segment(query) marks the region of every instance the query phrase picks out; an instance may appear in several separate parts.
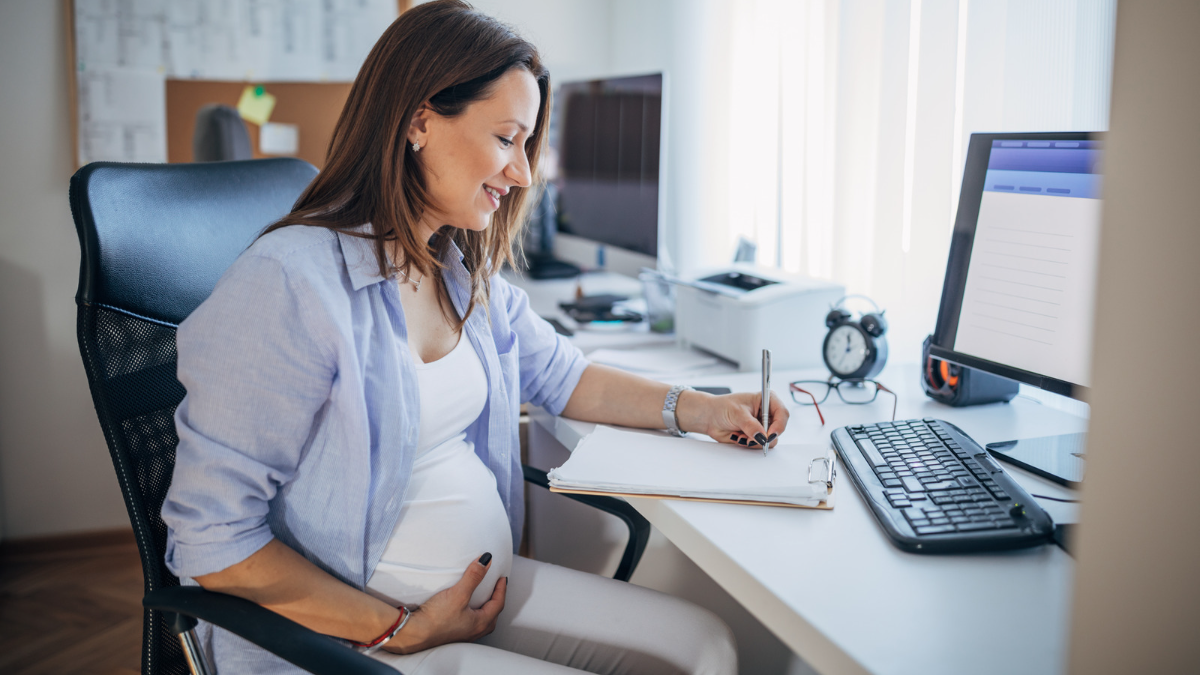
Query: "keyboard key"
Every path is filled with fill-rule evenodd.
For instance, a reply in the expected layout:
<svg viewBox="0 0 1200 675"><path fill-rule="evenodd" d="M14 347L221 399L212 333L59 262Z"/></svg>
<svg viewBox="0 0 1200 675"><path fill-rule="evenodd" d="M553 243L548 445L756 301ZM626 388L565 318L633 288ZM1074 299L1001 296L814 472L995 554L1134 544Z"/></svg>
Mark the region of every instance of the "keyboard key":
<svg viewBox="0 0 1200 675"><path fill-rule="evenodd" d="M925 488L922 485L916 478L907 476L901 478L904 488L909 492L923 492Z"/></svg>
<svg viewBox="0 0 1200 675"><path fill-rule="evenodd" d="M926 490L946 490L957 487L958 483L950 481L940 481L942 482L929 483L925 484Z"/></svg>
<svg viewBox="0 0 1200 675"><path fill-rule="evenodd" d="M1007 529L1016 527L1015 521L1010 518L999 518L992 521L998 529Z"/></svg>
<svg viewBox="0 0 1200 675"><path fill-rule="evenodd" d="M886 466L887 463L883 459L879 451L871 440L861 440L857 443L871 466Z"/></svg>
<svg viewBox="0 0 1200 675"><path fill-rule="evenodd" d="M960 532L986 530L995 528L995 524L989 521L990 522L975 522L961 523L955 526Z"/></svg>
<svg viewBox="0 0 1200 675"><path fill-rule="evenodd" d="M914 519L910 521L911 524L914 528L928 526L930 525L930 520L921 518L923 519Z"/></svg>
<svg viewBox="0 0 1200 675"><path fill-rule="evenodd" d="M907 495L909 500L914 502L919 501L923 501L926 499L926 495L921 493L915 493Z"/></svg>
<svg viewBox="0 0 1200 675"><path fill-rule="evenodd" d="M1002 490L997 489L993 491L994 497L999 500L1006 501L1010 499L1010 495Z"/></svg>
<svg viewBox="0 0 1200 675"><path fill-rule="evenodd" d="M931 523L934 525L939 525L946 524L950 522L948 517L940 517L931 519Z"/></svg>
<svg viewBox="0 0 1200 675"><path fill-rule="evenodd" d="M885 487L893 488L900 487L903 485L902 481L897 478L892 478L882 481Z"/></svg>
<svg viewBox="0 0 1200 675"><path fill-rule="evenodd" d="M920 527L916 527L915 530L918 534L927 535L955 532L955 526L947 524L939 526L935 525Z"/></svg>
<svg viewBox="0 0 1200 675"><path fill-rule="evenodd" d="M969 522L969 518L962 516L951 516L951 524L960 524Z"/></svg>

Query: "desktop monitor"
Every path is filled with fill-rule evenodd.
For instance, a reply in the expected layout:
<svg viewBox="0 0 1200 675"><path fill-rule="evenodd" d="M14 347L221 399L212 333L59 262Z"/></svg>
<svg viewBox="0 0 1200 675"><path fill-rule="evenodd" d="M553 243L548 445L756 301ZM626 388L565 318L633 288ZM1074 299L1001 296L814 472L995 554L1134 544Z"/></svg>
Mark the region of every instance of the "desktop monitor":
<svg viewBox="0 0 1200 675"><path fill-rule="evenodd" d="M643 265L653 267L658 255L660 215L664 207L662 173L664 76L657 74L563 83L556 94L550 140L558 156L555 184L558 193L557 214L558 232L635 254Z"/></svg>
<svg viewBox="0 0 1200 675"><path fill-rule="evenodd" d="M1102 141L1099 133L975 134L971 136L937 324L930 347L930 356L1023 382L1059 394L1081 399L1089 386L1101 205L1101 175ZM1031 453L1078 465L1078 478L1082 478L1082 438L1055 438L1058 442Z"/></svg>

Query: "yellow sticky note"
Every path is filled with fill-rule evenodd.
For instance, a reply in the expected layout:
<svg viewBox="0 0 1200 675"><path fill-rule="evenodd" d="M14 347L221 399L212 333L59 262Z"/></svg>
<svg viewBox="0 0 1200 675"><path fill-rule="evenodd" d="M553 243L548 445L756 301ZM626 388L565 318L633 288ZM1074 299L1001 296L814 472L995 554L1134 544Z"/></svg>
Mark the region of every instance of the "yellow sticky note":
<svg viewBox="0 0 1200 675"><path fill-rule="evenodd" d="M267 123L275 105L276 99L272 94L265 92L262 86L246 86L241 95L237 107L239 114L243 119L260 126Z"/></svg>

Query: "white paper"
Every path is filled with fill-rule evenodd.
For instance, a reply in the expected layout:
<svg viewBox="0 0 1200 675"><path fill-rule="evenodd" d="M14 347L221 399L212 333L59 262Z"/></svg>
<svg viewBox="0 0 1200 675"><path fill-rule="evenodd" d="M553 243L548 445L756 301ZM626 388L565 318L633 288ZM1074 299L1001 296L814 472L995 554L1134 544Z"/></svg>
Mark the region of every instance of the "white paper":
<svg viewBox="0 0 1200 675"><path fill-rule="evenodd" d="M353 81L371 48L398 14L398 4L393 0L177 0L165 3L166 70L171 77L241 81Z"/></svg>
<svg viewBox="0 0 1200 675"><path fill-rule="evenodd" d="M630 371L648 374L662 374L681 373L711 367L722 363L719 358L689 349L685 350L672 345L664 347L644 348L633 350L607 349L597 349L588 354L589 361L612 366Z"/></svg>
<svg viewBox="0 0 1200 675"><path fill-rule="evenodd" d="M298 150L298 136L299 130L298 126L290 124L268 122L260 127L260 153L270 155L276 155L295 156Z"/></svg>
<svg viewBox="0 0 1200 675"><path fill-rule="evenodd" d="M166 0L75 0L76 57L78 62L91 67L112 66L152 70L162 70L165 64L164 52L166 21Z"/></svg>
<svg viewBox="0 0 1200 675"><path fill-rule="evenodd" d="M78 73L79 113L79 157L82 164L97 161L143 162L166 162L166 141L165 80L159 72L115 67L89 69Z"/></svg>
<svg viewBox="0 0 1200 675"><path fill-rule="evenodd" d="M765 457L761 450L688 438L676 438L662 434L627 431L601 425L579 443L565 464L549 472L551 487L631 494L647 494L773 502L812 506L830 498L825 482L808 482L810 464L817 459L812 476L822 477L826 465L819 458L834 457L828 445L777 445Z"/></svg>

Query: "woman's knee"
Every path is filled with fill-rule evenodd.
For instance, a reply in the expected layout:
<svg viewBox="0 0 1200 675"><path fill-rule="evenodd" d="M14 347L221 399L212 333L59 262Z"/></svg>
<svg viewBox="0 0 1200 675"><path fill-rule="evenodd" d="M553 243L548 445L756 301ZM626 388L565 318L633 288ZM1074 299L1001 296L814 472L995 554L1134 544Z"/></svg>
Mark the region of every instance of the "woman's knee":
<svg viewBox="0 0 1200 675"><path fill-rule="evenodd" d="M737 654L736 641L731 629L718 615L706 609L696 607L696 629L698 645L696 667L693 671L694 675L735 675L737 671Z"/></svg>

